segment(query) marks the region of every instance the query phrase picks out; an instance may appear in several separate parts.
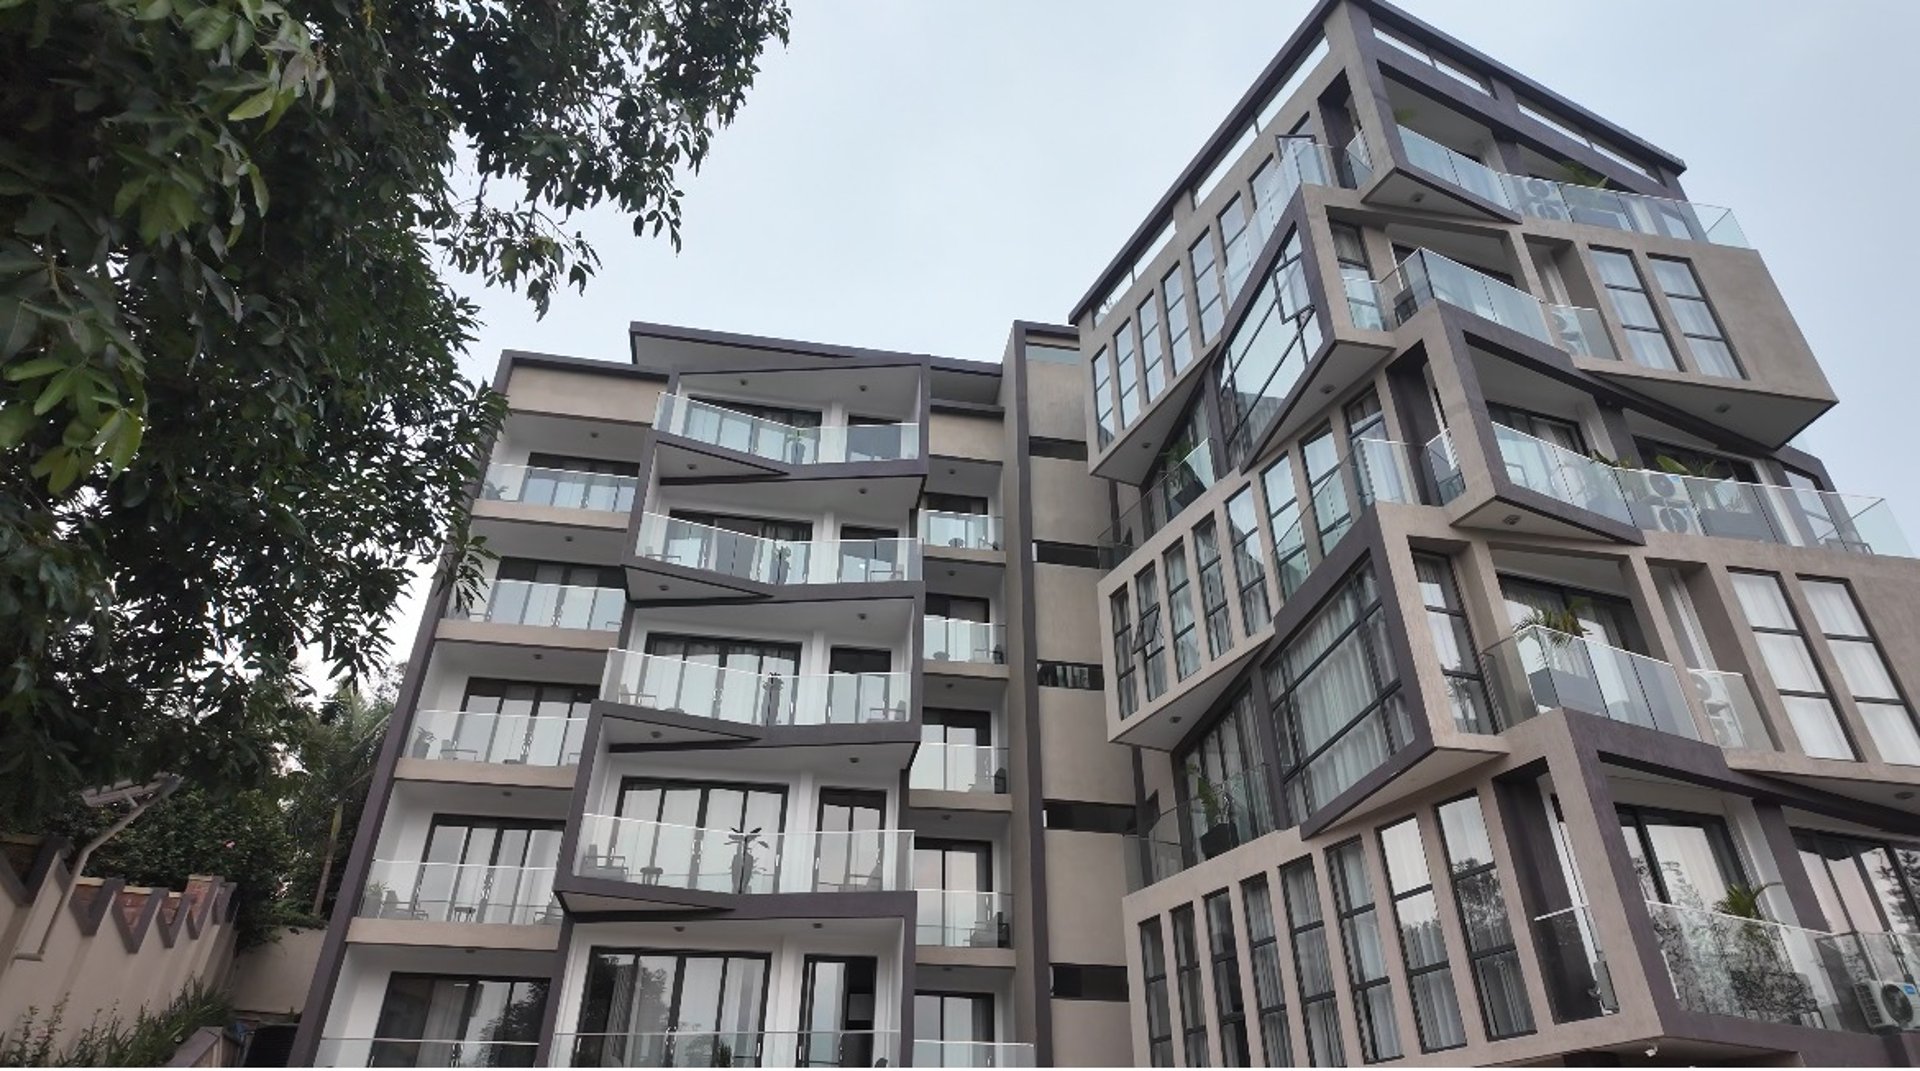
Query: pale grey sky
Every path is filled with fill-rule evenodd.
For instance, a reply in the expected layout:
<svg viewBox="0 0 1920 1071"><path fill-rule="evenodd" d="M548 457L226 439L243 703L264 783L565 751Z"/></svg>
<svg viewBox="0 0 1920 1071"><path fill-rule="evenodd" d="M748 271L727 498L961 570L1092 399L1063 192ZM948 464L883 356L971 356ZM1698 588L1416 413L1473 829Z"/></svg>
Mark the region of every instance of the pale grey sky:
<svg viewBox="0 0 1920 1071"><path fill-rule="evenodd" d="M487 377L505 347L625 361L625 324L637 320L997 360L1011 319L1061 320L1311 5L1309 0L1223 0L1174 4L1133 0L796 0L790 47L771 53L738 121L719 135L705 169L685 182L684 252L639 238L612 212L579 219L606 262L586 295L562 295L542 322L518 296L469 288L486 321L466 366ZM1907 421L1920 411L1904 320L1916 311L1900 249L1920 246L1907 177L1920 173L1920 139L1911 109L1911 42L1920 36L1920 5L1903 0L1851 3L1764 0L1534 0L1524 3L1403 0L1405 9L1688 161L1684 182L1693 200L1731 207L1768 264L1843 402L1799 441L1827 461L1841 489L1890 497L1910 536L1920 541L1920 480ZM395 658L405 658L420 604L411 599L393 628Z"/></svg>

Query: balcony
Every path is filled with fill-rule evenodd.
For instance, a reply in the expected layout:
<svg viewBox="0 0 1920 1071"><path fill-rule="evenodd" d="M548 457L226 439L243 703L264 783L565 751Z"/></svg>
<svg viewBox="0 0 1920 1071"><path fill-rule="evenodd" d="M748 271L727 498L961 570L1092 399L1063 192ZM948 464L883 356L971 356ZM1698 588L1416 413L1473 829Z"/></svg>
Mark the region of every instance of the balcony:
<svg viewBox="0 0 1920 1071"><path fill-rule="evenodd" d="M1423 248L1413 252L1375 285L1378 312L1392 327L1404 324L1420 310L1436 301L1454 306L1582 358L1617 359L1600 314L1584 307L1553 305L1482 272ZM1349 293L1350 309L1355 300Z"/></svg>
<svg viewBox="0 0 1920 1071"><path fill-rule="evenodd" d="M1126 559L1137 546L1149 539L1212 486L1216 478L1212 463L1212 443L1204 439L1199 445L1177 451L1165 473L1142 492L1140 500L1126 511L1098 542L1104 566L1110 570Z"/></svg>
<svg viewBox="0 0 1920 1071"><path fill-rule="evenodd" d="M1553 709L1578 711L1695 740L1702 739L1685 696L1689 688L1702 700L1716 743L1724 747L1768 747L1747 679L1736 673L1682 667L1537 624L1527 624L1483 653L1483 664L1501 702L1502 729Z"/></svg>
<svg viewBox="0 0 1920 1071"><path fill-rule="evenodd" d="M407 758L451 762L472 762L545 767L568 767L578 764L586 720L555 715L510 714L463 711L424 710L416 712L408 745Z"/></svg>
<svg viewBox="0 0 1920 1071"><path fill-rule="evenodd" d="M687 826L601 814L585 814L582 821L573 873L575 877L662 889L729 895L823 892L846 893L910 890L913 834L910 830L811 831L787 833Z"/></svg>
<svg viewBox="0 0 1920 1071"><path fill-rule="evenodd" d="M698 590L683 588L655 596L653 583L640 582L635 586L651 597L693 597L716 594L714 587L731 593L770 594L795 586L916 581L921 577L921 541L911 538L794 541L763 538L655 513L642 515L636 549L638 560L629 564L629 572L645 573L648 580L691 581L704 585Z"/></svg>
<svg viewBox="0 0 1920 1071"><path fill-rule="evenodd" d="M1588 908L1582 904L1537 916L1530 923L1554 1022L1562 1024L1616 1014L1620 1008L1605 954L1599 943Z"/></svg>
<svg viewBox="0 0 1920 1071"><path fill-rule="evenodd" d="M1502 174L1471 158L1404 126L1398 128L1408 163L1508 212L1516 211Z"/></svg>
<svg viewBox="0 0 1920 1071"><path fill-rule="evenodd" d="M992 892L921 889L917 893L919 903L916 930L916 944L929 947L1003 949L1011 947L1011 902L1007 894Z"/></svg>
<svg viewBox="0 0 1920 1071"><path fill-rule="evenodd" d="M935 742L922 742L909 770L909 788L914 790L985 794L1004 794L1008 791L1007 752L1006 747Z"/></svg>
<svg viewBox="0 0 1920 1071"><path fill-rule="evenodd" d="M654 425L656 433L722 451L712 457L721 463L711 474L737 474L744 471L780 475L833 465L919 460L921 456L921 426L912 422L799 427L791 426L682 395L661 395Z"/></svg>
<svg viewBox="0 0 1920 1071"><path fill-rule="evenodd" d="M1647 907L1661 954L1679 1004L1691 1011L1832 1030L1866 1030L1858 1011L1845 951L1859 947L1856 935L1836 935L1780 923L1649 901Z"/></svg>
<svg viewBox="0 0 1920 1071"><path fill-rule="evenodd" d="M555 867L523 867L388 860L373 860L356 917L484 925L558 925L563 913L552 892Z"/></svg>
<svg viewBox="0 0 1920 1071"><path fill-rule="evenodd" d="M899 1039L896 1031L848 1031L842 1030L709 1032L688 1030L667 1032L592 1033L559 1033L554 1036L551 1064L562 1067L680 1068L687 1067L760 1067L783 1068L809 1067L862 1068L893 1065Z"/></svg>
<svg viewBox="0 0 1920 1071"><path fill-rule="evenodd" d="M641 719L694 729L732 727L750 730L749 736L775 728L865 725L904 725L911 719L912 675L906 671L814 674L769 673L730 669L704 662L616 648L609 652L600 693L602 701L625 709L623 718L639 711Z"/></svg>
<svg viewBox="0 0 1920 1071"><path fill-rule="evenodd" d="M924 619L924 658L930 662L967 664L983 666L1005 665L1005 644L1004 627L996 624L926 615ZM940 672L938 668L928 667L927 672Z"/></svg>
<svg viewBox="0 0 1920 1071"><path fill-rule="evenodd" d="M489 466L479 499L558 509L595 511L626 514L631 512L638 483L636 477L497 463Z"/></svg>
<svg viewBox="0 0 1920 1071"><path fill-rule="evenodd" d="M478 605L464 606L457 602L450 606L447 616L452 619L511 625L614 632L619 630L627 603L626 593L618 589L526 581L497 579L490 582Z"/></svg>
<svg viewBox="0 0 1920 1071"><path fill-rule="evenodd" d="M476 1067L533 1067L538 1049L537 1041L492 1041L473 1039L430 1040L401 1038L350 1037L322 1037L313 1058L315 1067L408 1067L431 1068Z"/></svg>
<svg viewBox="0 0 1920 1071"><path fill-rule="evenodd" d="M1188 779L1194 788L1189 799L1161 813L1144 831L1126 836L1125 861L1130 892L1139 891L1266 834L1277 827L1267 780L1267 767L1258 765L1212 782L1195 777Z"/></svg>
<svg viewBox="0 0 1920 1071"><path fill-rule="evenodd" d="M1036 1066L1034 1046L1029 1043L916 1039L913 1048L913 1065L919 1067L972 1068L1028 1068Z"/></svg>
<svg viewBox="0 0 1920 1071"><path fill-rule="evenodd" d="M978 551L999 551L1002 547L1002 518L984 514L967 514L928 510L920 510L917 533L923 546L930 549L942 548Z"/></svg>

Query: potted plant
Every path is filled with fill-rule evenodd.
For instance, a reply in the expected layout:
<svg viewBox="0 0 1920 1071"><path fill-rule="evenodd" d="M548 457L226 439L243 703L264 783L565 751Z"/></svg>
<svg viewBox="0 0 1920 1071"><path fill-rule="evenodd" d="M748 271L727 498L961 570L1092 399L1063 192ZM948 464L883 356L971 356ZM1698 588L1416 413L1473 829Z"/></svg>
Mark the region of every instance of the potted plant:
<svg viewBox="0 0 1920 1071"><path fill-rule="evenodd" d="M1797 971L1777 925L1766 920L1762 905L1762 894L1776 883L1751 884L1729 883L1721 900L1715 903L1716 923L1725 931L1721 936L1720 949L1725 982L1737 1014L1776 1022L1799 1023L1819 1014L1819 1004L1808 976Z"/></svg>
<svg viewBox="0 0 1920 1071"><path fill-rule="evenodd" d="M753 850L755 845L766 846L766 841L760 837L761 827L756 827L750 830L735 826L728 832L727 839L734 849L731 864L732 891L739 894L748 893L756 872L757 860Z"/></svg>
<svg viewBox="0 0 1920 1071"><path fill-rule="evenodd" d="M1189 767L1189 774L1193 795L1201 810L1203 827L1198 840L1204 858L1211 859L1237 846L1237 832L1232 822L1231 800L1203 775L1197 764Z"/></svg>

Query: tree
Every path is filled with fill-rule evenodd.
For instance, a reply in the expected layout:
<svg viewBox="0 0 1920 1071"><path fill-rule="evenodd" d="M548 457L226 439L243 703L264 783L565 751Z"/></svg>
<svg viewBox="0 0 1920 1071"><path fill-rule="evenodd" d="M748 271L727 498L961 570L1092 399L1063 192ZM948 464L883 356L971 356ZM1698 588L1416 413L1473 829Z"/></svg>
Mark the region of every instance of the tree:
<svg viewBox="0 0 1920 1071"><path fill-rule="evenodd" d="M441 583L475 584L480 557L459 505L503 411L497 395L462 378L455 360L471 337L475 313L435 273L439 262L525 293L543 313L556 286L585 287L598 262L570 215L606 202L678 245L680 183L742 104L765 44L788 33L783 0L0 0L0 660L0 826L26 827L82 786L173 771L206 788L264 783L303 710L294 652L312 648L348 677L382 660L384 619L419 566L436 563Z"/></svg>
<svg viewBox="0 0 1920 1071"><path fill-rule="evenodd" d="M299 733L295 753L300 769L287 777L286 819L298 852L289 869L290 901L317 918L326 918L338 893L344 864L367 797L377 758L395 705L395 688L391 675L386 675L371 696L352 688L342 688Z"/></svg>

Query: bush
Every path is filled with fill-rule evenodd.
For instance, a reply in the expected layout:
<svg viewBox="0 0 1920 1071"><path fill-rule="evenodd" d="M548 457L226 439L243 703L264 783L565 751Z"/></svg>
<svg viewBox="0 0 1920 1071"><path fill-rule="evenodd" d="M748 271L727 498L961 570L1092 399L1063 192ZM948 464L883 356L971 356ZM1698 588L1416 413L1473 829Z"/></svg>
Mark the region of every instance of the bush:
<svg viewBox="0 0 1920 1071"><path fill-rule="evenodd" d="M62 1023L65 1006L56 1006L45 1022L38 1022L38 1010L30 1008L14 1033L0 1034L0 1067L67 1066L157 1067L166 1063L191 1034L203 1027L224 1025L232 1019L232 1006L223 991L198 981L158 1013L142 1011L129 1027L114 1019L95 1022L63 1049L56 1050L55 1041Z"/></svg>

